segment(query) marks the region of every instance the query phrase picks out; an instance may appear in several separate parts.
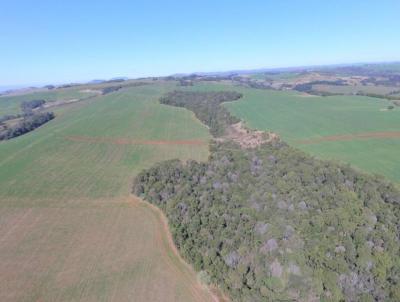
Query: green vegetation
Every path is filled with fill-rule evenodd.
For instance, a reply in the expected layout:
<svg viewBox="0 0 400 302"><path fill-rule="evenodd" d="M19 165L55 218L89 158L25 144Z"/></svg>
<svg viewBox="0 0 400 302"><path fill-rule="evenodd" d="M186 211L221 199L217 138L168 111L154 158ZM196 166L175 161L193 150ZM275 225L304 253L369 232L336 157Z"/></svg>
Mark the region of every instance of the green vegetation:
<svg viewBox="0 0 400 302"><path fill-rule="evenodd" d="M27 111L28 113L32 112L32 110L42 107L45 103L45 100L33 100L29 101L25 101L21 103L21 111L26 113Z"/></svg>
<svg viewBox="0 0 400 302"><path fill-rule="evenodd" d="M79 87L78 88L62 89L56 89L47 91L30 93L21 95L9 96L0 96L0 116L8 114L14 114L19 113L20 105L23 102L34 100L44 100L49 102L53 101L62 100L78 99L86 97L93 95L93 93L86 92L82 92Z"/></svg>
<svg viewBox="0 0 400 302"><path fill-rule="evenodd" d="M193 118L193 114L183 109L160 105L157 98L174 86L164 85L148 85L123 90L80 103L72 104L65 108L56 108L57 119L30 133L15 139L0 144L0 199L4 200L8 197L47 198L56 198L60 196L70 197L91 197L96 198L119 195L129 191L129 184L134 174L158 161L174 158L204 160L208 156L208 145L148 144L133 143L137 141L157 141L202 140L207 142L209 135L206 127ZM90 141L91 138L115 138L108 143ZM88 141L73 141L72 137L82 137ZM128 143L117 143L120 138L127 139Z"/></svg>
<svg viewBox="0 0 400 302"><path fill-rule="evenodd" d="M10 139L27 133L41 126L51 120L55 117L53 112L39 112L41 113L36 113L24 116L22 120L11 126L4 125L0 124L0 141Z"/></svg>
<svg viewBox="0 0 400 302"><path fill-rule="evenodd" d="M167 161L140 173L135 179L133 192L160 207L167 214L175 242L186 259L190 261L205 279L222 287L234 301L283 301L291 300L352 301L398 301L400 297L399 225L400 213L400 191L386 179L361 173L349 167L332 162L318 160L279 141L275 141L252 149L244 149L232 142L216 143L211 144L211 154L208 163L191 162L183 163L178 160ZM209 99L209 92L196 93L197 104L200 98ZM170 104L180 105L171 99Z"/></svg>
<svg viewBox="0 0 400 302"><path fill-rule="evenodd" d="M317 160L281 143L273 145L264 145L255 150L244 150L233 144L213 144L209 163L168 161L139 174L133 192L162 208L168 217L175 241L183 254L198 270L205 270L213 282L217 283L236 301L253 301L310 300L314 297L323 301L364 301L370 299L377 301L398 301L400 269L398 231L400 193L386 180L361 174L348 167Z"/></svg>
<svg viewBox="0 0 400 302"><path fill-rule="evenodd" d="M398 159L398 151L400 147L400 140L395 134L400 131L400 112L396 107L392 110L386 110L392 103L386 100L359 96L336 96L324 97L312 96L308 97L293 92L247 89L238 89L243 95L243 99L238 102L229 103L225 105L234 115L243 119L250 128L263 130L274 131L290 144L319 157L329 159L335 159L343 161L370 172L382 174L396 181L400 181L400 163ZM303 140L314 140L329 136L363 134L377 132L387 132L394 133L393 137L380 138L366 137L362 139L321 141L310 144L304 144ZM208 87L208 89L215 89L215 87ZM227 85L225 89L231 89Z"/></svg>
<svg viewBox="0 0 400 302"><path fill-rule="evenodd" d="M41 107L45 104L45 100L33 100L29 101L25 101L20 104L22 113L14 115L5 115L0 118L0 141L10 139L27 133L37 128L51 120L55 117L54 112L38 112L37 110L43 108Z"/></svg>
<svg viewBox="0 0 400 302"><path fill-rule="evenodd" d="M242 97L241 93L226 91L228 92L198 92L178 91L174 91L161 98L160 103L180 107L184 107L194 112L197 118L209 127L211 133L215 136L222 136L226 127L231 124L239 122L239 120L231 115L226 108L220 106L221 103L236 100Z"/></svg>
<svg viewBox="0 0 400 302"><path fill-rule="evenodd" d="M250 77L257 80L289 80L294 79L302 75L298 72L278 72L270 71L272 72L268 72L251 74Z"/></svg>
<svg viewBox="0 0 400 302"><path fill-rule="evenodd" d="M400 144L397 138L368 138L340 141L314 141L328 136L400 131L398 124L398 107L387 109L395 103L367 97L306 97L298 93L244 88L225 83L195 83L175 91L177 82L152 81L145 85L123 82L118 90L77 103L55 108L56 119L25 135L0 143L0 217L2 224L3 243L0 247L0 292L7 292L11 300L78 300L125 299L176 301L211 301L210 297L199 289L193 274L184 268L168 246L158 218L146 205L132 202L127 195L135 177L135 192L158 206L167 214L175 241L185 258L193 264L204 282L218 284L236 301L288 300L293 299L332 301L345 300L399 300L399 253L398 230L400 194L393 184L382 178L361 173L347 166L315 159L281 142L246 150L233 143L212 143L210 152L207 143L210 137L208 130L196 117L206 124L214 136L222 136L226 127L243 117L252 128L275 131L287 142L320 157L341 159L369 171L379 172L400 180L397 154ZM47 98L29 95L17 100L11 112L17 113L21 102ZM85 86L80 88L100 90L117 84ZM1 100L0 110L8 110Z"/></svg>
<svg viewBox="0 0 400 302"><path fill-rule="evenodd" d="M102 89L102 93L103 95L108 94L119 90L123 87L121 86L108 86L110 87L106 87Z"/></svg>
<svg viewBox="0 0 400 302"><path fill-rule="evenodd" d="M316 84L318 85L312 85L312 90L317 91L330 93L335 94L374 94L384 96L390 95L394 92L400 93L400 87L393 86L391 87L385 86L363 85L344 85L340 86L336 85Z"/></svg>
<svg viewBox="0 0 400 302"><path fill-rule="evenodd" d="M212 301L210 295L198 285L195 274L186 268L171 250L162 221L153 210L129 197L133 177L144 168L152 166L156 162L173 158L206 160L209 154L207 142L210 136L206 128L187 110L159 104L158 100L161 95L175 88L176 83L166 84L156 84L129 88L80 102L54 108L57 118L32 132L11 140L0 142L0 214L2 243L0 247L0 301L138 301L195 302ZM183 145L173 141L200 140L206 143L198 145ZM171 142L167 144L156 144L160 140Z"/></svg>
<svg viewBox="0 0 400 302"><path fill-rule="evenodd" d="M339 86L337 87L345 86L345 81L341 80L329 81L323 80L319 80L317 81L313 81L306 83L298 84L293 87L294 90L311 94L321 95L325 93L326 94L330 94L330 92L314 90L314 86L320 85Z"/></svg>

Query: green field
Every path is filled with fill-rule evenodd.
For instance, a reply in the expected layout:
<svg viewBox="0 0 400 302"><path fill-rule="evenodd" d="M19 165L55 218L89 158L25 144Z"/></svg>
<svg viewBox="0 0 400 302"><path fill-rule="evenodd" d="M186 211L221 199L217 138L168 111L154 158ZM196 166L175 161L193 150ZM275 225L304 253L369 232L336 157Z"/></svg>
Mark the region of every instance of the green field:
<svg viewBox="0 0 400 302"><path fill-rule="evenodd" d="M42 99L46 101L69 100L74 99L78 99L88 97L94 93L84 92L77 88L71 88L69 89L61 89L39 92L18 95L8 96L0 96L0 116L8 114L15 114L20 112L20 104L24 101L28 101L38 99Z"/></svg>
<svg viewBox="0 0 400 302"><path fill-rule="evenodd" d="M391 102L381 99L355 96L307 97L293 92L289 92L236 88L244 93L244 98L237 102L226 104L232 113L245 120L251 128L273 131L277 133L287 142L305 151L322 158L335 159L348 163L370 172L384 175L395 181L400 181L400 161L399 157L400 143L399 137L387 138L380 138L328 141L309 144L302 144L301 140L313 140L327 136L360 134L374 132L400 132L400 108L396 107L392 110L385 110Z"/></svg>
<svg viewBox="0 0 400 302"><path fill-rule="evenodd" d="M150 166L159 161L173 158L207 160L209 132L188 110L161 105L157 101L164 92L176 88L174 83L129 88L104 96L57 108L55 119L34 131L14 139L0 143L0 275L0 301L211 301L211 295L199 285L194 273L180 262L171 250L165 230L158 214L147 206L133 201L130 195L132 178L142 169ZM206 142L200 145L184 145L175 141L197 140ZM160 139L169 143L157 144Z"/></svg>
<svg viewBox="0 0 400 302"><path fill-rule="evenodd" d="M18 138L0 144L0 184L0 197L52 198L62 196L73 197L77 196L94 198L113 196L127 192L129 182L135 172L151 165L154 161L177 157L184 158L205 159L207 155L207 147L172 145L153 146L153 145L105 143L79 142L69 140L68 136L82 136L92 138L121 138L135 140L165 140L208 139L207 129L194 119L192 113L182 109L172 108L158 104L158 96L162 94L162 88L150 86L129 89L107 96L98 97L84 104L77 104L58 111L56 119L38 130Z"/></svg>
<svg viewBox="0 0 400 302"><path fill-rule="evenodd" d="M177 89L175 82L126 88L114 93L55 108L56 118L31 133L0 143L0 258L0 301L7 301L200 301L213 301L209 292L199 285L194 273L180 261L171 248L162 219L157 211L132 199L129 194L134 176L143 169L151 167L154 163L172 158L206 160L209 154L207 142L210 138L208 129L186 109L162 105L157 101L165 92ZM368 171L383 174L396 181L400 180L400 163L398 159L400 138L339 140L304 144L303 140L313 140L336 135L352 135L377 132L400 132L400 108L385 110L391 102L380 99L353 96L309 97L292 92L250 89L222 83L218 84L197 84L192 87L179 87L179 89L208 91L235 90L244 93L244 98L239 101L225 104L234 114L244 119L250 127L277 132L285 141L319 157L338 159ZM16 99L7 103L14 105L24 99ZM0 108L12 108L4 102Z"/></svg>

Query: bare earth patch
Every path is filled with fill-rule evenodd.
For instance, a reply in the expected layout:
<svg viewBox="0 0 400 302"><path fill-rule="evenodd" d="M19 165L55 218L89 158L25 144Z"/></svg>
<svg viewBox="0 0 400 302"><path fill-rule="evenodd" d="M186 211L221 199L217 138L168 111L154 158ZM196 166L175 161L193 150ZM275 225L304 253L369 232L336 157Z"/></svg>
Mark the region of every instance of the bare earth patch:
<svg viewBox="0 0 400 302"><path fill-rule="evenodd" d="M296 97L305 98L314 98L319 97L321 96L315 95L314 95L306 93L300 93L295 95Z"/></svg>
<svg viewBox="0 0 400 302"><path fill-rule="evenodd" d="M50 102L46 102L43 106L43 108L47 109L48 108L56 107L60 106L77 102L78 102L82 99L70 99L68 100L59 100Z"/></svg>
<svg viewBox="0 0 400 302"><path fill-rule="evenodd" d="M80 92L87 93L92 93L99 94L100 96L101 92L100 90L90 89L82 89L84 90L80 90Z"/></svg>
<svg viewBox="0 0 400 302"><path fill-rule="evenodd" d="M243 148L247 149L256 148L262 144L272 142L280 140L279 139L278 135L274 133L255 130L251 130L245 127L242 122L234 124L229 127L225 136L221 138L217 138L216 141L221 141L232 140L237 143Z"/></svg>
<svg viewBox="0 0 400 302"><path fill-rule="evenodd" d="M341 135L327 136L319 138L314 139L298 140L297 143L302 144L315 144L323 142L336 141L348 141L360 139L389 139L394 138L392 139L400 138L400 131L389 131L385 132L371 132L356 134Z"/></svg>
<svg viewBox="0 0 400 302"><path fill-rule="evenodd" d="M66 139L72 141L78 142L97 143L103 143L121 145L207 145L208 143L207 141L199 140L135 140L124 138L114 138L100 137L78 136L67 136Z"/></svg>

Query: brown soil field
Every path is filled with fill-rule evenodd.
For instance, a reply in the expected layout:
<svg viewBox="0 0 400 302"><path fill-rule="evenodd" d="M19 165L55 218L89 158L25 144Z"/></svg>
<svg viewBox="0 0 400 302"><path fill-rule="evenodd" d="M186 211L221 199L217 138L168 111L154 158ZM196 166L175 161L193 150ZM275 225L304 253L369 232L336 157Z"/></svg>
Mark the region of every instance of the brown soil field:
<svg viewBox="0 0 400 302"><path fill-rule="evenodd" d="M173 243L166 220L161 211L145 202L141 202L132 197L109 200L101 200L91 203L74 201L75 207L60 207L2 208L0 226L0 301L183 301L218 301L215 295L197 281L195 273L180 257Z"/></svg>
<svg viewBox="0 0 400 302"><path fill-rule="evenodd" d="M72 141L78 142L99 143L104 143L120 145L207 145L208 142L201 140L134 140L123 138L114 138L98 137L76 136L67 136L66 139Z"/></svg>
<svg viewBox="0 0 400 302"><path fill-rule="evenodd" d="M297 143L302 144L315 144L323 142L336 141L348 141L360 139L381 139L400 138L400 131L389 131L385 132L371 132L355 134L338 135L321 137L321 138L302 140L298 140Z"/></svg>

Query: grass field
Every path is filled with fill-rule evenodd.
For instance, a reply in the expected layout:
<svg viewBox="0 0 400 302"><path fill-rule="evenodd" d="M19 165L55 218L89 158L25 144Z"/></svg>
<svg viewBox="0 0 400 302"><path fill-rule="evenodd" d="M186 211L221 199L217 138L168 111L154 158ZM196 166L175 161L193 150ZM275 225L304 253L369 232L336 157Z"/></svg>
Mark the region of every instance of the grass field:
<svg viewBox="0 0 400 302"><path fill-rule="evenodd" d="M400 143L400 109L386 110L390 102L382 99L355 96L309 97L292 92L288 92L265 90L238 89L244 93L244 97L241 101L226 104L232 113L245 120L251 128L274 131L280 135L287 142L297 147L321 158L335 159L343 161L370 172L384 175L395 181L400 181L400 161L399 157ZM357 135L360 134L365 138L343 139L338 138L330 140L320 139L329 136ZM384 138L376 136L376 132L388 134ZM312 141L307 144L303 141Z"/></svg>
<svg viewBox="0 0 400 302"><path fill-rule="evenodd" d="M20 104L24 101L28 101L38 99L42 99L48 101L69 100L74 99L78 99L93 95L93 93L86 92L82 92L81 89L75 88L68 89L61 89L39 92L30 93L26 94L9 96L0 96L0 116L8 114L14 114L20 112Z"/></svg>
<svg viewBox="0 0 400 302"><path fill-rule="evenodd" d="M211 294L199 285L195 274L180 261L171 248L161 217L156 211L145 204L136 202L129 195L132 180L135 174L158 161L173 158L204 160L208 157L208 144L175 144L176 141L194 140L207 142L209 138L208 130L187 110L160 105L157 100L162 93L175 87L171 85L150 85L125 89L115 93L62 107L56 109L56 119L30 133L0 144L0 277L0 301L212 301ZM77 141L70 138L77 136L85 138ZM169 143L158 144L159 139Z"/></svg>

